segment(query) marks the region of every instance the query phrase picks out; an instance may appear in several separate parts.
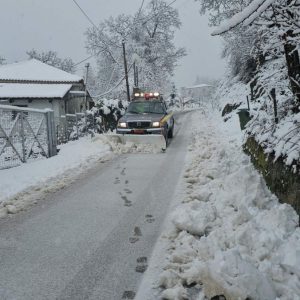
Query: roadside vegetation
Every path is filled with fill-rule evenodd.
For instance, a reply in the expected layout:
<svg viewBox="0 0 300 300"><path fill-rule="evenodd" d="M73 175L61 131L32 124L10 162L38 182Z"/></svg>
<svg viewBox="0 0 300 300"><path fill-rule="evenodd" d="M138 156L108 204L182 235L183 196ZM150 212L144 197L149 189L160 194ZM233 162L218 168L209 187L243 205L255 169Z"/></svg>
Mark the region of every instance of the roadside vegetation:
<svg viewBox="0 0 300 300"><path fill-rule="evenodd" d="M202 12L210 15L210 26L218 26L211 34L216 35L222 35L224 42L223 55L228 61L227 78L221 82L217 95L221 95L224 102L220 104L223 109L226 104L236 105L242 104L241 108L246 108L246 96L249 96L251 121L247 124L245 142L249 137L253 137L267 155L272 155L275 160L282 159L286 165L291 167L294 173L299 172L300 140L299 134L300 126L300 68L299 61L300 27L299 16L300 2L296 0L290 0L286 1L278 0L226 1L214 0L208 1L198 0Z"/></svg>

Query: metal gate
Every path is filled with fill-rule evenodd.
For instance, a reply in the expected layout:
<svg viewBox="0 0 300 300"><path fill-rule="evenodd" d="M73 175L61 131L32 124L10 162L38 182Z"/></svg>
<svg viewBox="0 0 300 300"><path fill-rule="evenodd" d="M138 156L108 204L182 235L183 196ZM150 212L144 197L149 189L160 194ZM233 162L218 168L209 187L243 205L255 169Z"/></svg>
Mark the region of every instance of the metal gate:
<svg viewBox="0 0 300 300"><path fill-rule="evenodd" d="M56 138L54 124L53 111L49 110L42 110L23 108L5 105L0 105L0 169L4 169L16 166L29 161L43 158L47 158L56 154Z"/></svg>

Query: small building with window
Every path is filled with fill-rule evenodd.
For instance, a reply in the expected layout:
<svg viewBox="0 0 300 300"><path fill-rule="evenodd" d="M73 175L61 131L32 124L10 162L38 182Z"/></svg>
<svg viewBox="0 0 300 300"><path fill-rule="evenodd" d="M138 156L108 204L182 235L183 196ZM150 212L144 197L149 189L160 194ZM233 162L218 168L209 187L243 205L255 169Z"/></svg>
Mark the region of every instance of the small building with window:
<svg viewBox="0 0 300 300"><path fill-rule="evenodd" d="M57 126L61 121L61 117L67 114L73 114L83 112L86 108L90 108L93 102L88 92L86 91L84 81L82 77L68 73L52 66L46 64L34 59L29 60L16 63L3 65L0 66L0 104L6 104L15 106L42 109L48 108L54 111L55 122Z"/></svg>

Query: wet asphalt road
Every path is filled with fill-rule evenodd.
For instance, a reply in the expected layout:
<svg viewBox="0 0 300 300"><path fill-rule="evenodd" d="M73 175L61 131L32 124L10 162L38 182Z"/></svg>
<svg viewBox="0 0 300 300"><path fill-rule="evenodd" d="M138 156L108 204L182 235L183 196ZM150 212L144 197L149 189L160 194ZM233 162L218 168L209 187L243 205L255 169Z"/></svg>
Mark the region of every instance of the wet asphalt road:
<svg viewBox="0 0 300 300"><path fill-rule="evenodd" d="M153 248L161 230L162 225L181 173L188 144L188 120L191 114L182 114L176 118L175 136L166 153L150 154L127 154L116 156L110 161L96 166L72 184L64 189L47 196L43 201L26 211L0 221L0 300L63 299L99 299L103 300L122 299L133 299L148 263Z"/></svg>

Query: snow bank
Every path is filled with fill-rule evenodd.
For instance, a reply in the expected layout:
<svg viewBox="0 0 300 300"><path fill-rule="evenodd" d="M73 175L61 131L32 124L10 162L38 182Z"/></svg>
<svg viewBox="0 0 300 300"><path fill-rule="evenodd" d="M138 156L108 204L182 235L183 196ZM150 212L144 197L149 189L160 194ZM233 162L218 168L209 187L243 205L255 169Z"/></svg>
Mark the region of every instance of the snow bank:
<svg viewBox="0 0 300 300"><path fill-rule="evenodd" d="M32 162L13 168L0 171L0 216L4 216L8 213L13 213L24 208L33 201L35 193L38 198L41 192L46 192L50 189L58 189L63 187L73 178L111 153L109 146L96 138L93 139L86 137L76 141L70 141L68 144L62 145L58 155L51 158Z"/></svg>
<svg viewBox="0 0 300 300"><path fill-rule="evenodd" d="M224 124L219 116L206 113L199 117L198 129L194 132L190 148L190 159L184 177L184 186L187 194L171 216L173 228L167 236L170 243L164 270L158 283L164 290L161 296L165 299L189 299L189 286L198 286L198 299L204 299L203 291L207 298L222 294L228 299L254 299L265 300L276 299L285 300L300 299L300 240L299 217L290 205L279 203L277 199L267 188L264 181L252 165L249 159L241 150L242 139L237 118L232 118Z"/></svg>

